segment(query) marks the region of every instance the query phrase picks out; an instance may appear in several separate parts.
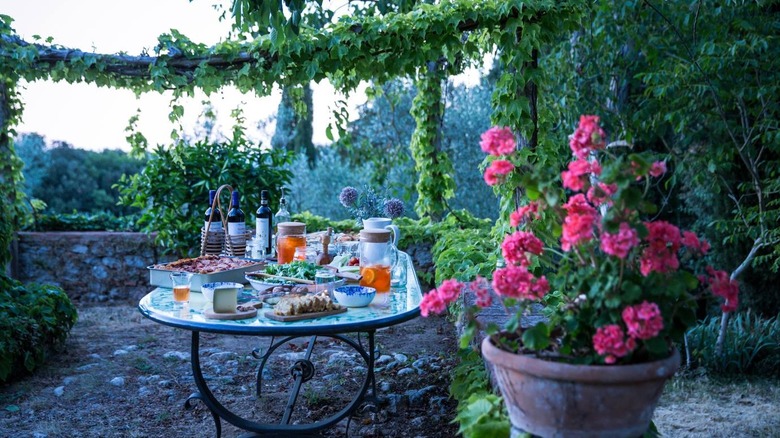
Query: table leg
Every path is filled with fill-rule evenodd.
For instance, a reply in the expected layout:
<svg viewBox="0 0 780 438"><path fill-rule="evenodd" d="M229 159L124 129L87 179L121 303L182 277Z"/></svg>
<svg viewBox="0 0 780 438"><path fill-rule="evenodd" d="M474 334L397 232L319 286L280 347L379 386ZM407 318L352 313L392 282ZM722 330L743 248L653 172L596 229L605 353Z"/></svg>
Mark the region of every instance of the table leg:
<svg viewBox="0 0 780 438"><path fill-rule="evenodd" d="M194 379L199 392L192 394L185 403L185 408L193 409L192 399L201 400L209 409L214 419L217 437L221 437L221 420L223 419L243 430L254 432L253 436L271 437L284 436L296 437L315 436L317 432L332 426L352 413L363 403L371 388L370 400L376 400L376 381L374 371L375 352L374 331L368 331L368 352L359 342L342 335L322 335L344 342L356 351L366 363L367 372L361 388L353 399L343 409L328 417L317 422L306 424L289 424L302 383L308 381L315 373L314 365L310 360L317 336L312 336L304 359L296 361L291 370L296 382L290 395L281 424L259 423L242 418L227 409L215 398L202 374L199 349L199 332L192 331L191 360ZM291 336L271 344L263 356L258 375L258 395L262 382L262 369L272 353L282 345L301 336Z"/></svg>
<svg viewBox="0 0 780 438"><path fill-rule="evenodd" d="M194 407L193 399L199 399L205 404L210 411L214 420L217 438L221 437L221 421L214 403L218 404L209 390L203 377L200 365L199 350L199 331L193 331L191 345L191 359L193 374L196 385L201 392L192 394L185 402L184 408L191 411Z"/></svg>

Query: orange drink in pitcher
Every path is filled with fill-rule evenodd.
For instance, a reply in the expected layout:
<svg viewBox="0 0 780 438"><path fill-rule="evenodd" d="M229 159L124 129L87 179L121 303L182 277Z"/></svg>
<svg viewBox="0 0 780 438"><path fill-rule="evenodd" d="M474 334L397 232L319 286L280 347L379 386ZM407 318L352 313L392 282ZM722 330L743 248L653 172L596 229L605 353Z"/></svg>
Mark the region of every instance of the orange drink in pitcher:
<svg viewBox="0 0 780 438"><path fill-rule="evenodd" d="M377 293L389 292L391 288L391 267L388 265L372 265L368 266L360 266L360 273L362 277L359 284L362 286L366 286L375 288Z"/></svg>

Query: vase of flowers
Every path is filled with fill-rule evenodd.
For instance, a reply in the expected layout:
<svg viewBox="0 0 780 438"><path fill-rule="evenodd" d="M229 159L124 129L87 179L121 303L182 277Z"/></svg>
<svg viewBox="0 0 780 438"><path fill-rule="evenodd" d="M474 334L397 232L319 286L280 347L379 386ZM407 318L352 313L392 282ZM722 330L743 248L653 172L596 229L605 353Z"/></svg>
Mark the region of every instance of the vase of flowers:
<svg viewBox="0 0 780 438"><path fill-rule="evenodd" d="M396 198L382 196L368 186L364 186L362 190L349 186L342 189L339 195L339 201L350 213L356 221L357 228L361 228L363 219L376 218L385 218L394 219L403 215L404 211L404 204L400 199Z"/></svg>
<svg viewBox="0 0 780 438"><path fill-rule="evenodd" d="M492 128L482 135L481 148L490 155L484 177L487 184L511 191L523 188L526 200L508 217L511 230L500 245L503 266L495 270L490 281L480 277L467 284L449 278L422 299L421 315L442 312L467 289L476 296L475 305L464 312L467 338L483 328L489 336L482 341L482 356L491 364L515 429L543 436L640 436L647 428L665 380L672 376L680 363L675 344L695 322L697 299L708 290L723 299L722 310L735 311L738 301L738 284L725 273L704 264L709 244L694 234L655 217L658 209L648 199L649 188L667 171L665 162L621 148L609 148L597 116L583 116L569 143L574 159L561 174L533 164L532 154L517 152L513 133L508 128ZM495 300L511 315L504 327L481 327L478 310L491 305ZM523 327L520 319L541 303L544 319L531 327Z"/></svg>

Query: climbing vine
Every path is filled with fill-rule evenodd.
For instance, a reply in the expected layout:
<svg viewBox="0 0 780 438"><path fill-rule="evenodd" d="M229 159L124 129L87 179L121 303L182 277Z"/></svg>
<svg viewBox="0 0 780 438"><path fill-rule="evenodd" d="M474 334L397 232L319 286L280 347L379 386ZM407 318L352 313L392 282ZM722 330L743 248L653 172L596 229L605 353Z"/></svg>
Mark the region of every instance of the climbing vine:
<svg viewBox="0 0 780 438"><path fill-rule="evenodd" d="M454 170L448 155L442 150L441 139L442 141L441 127L444 111L442 95L442 83L445 79L445 73L441 65L432 61L421 73L417 83L418 92L412 103L410 112L416 122L416 128L412 135L410 146L415 163L415 169L419 176L416 186L419 196L414 209L420 217L429 216L435 220L441 220L447 206L446 201L453 197L455 192Z"/></svg>

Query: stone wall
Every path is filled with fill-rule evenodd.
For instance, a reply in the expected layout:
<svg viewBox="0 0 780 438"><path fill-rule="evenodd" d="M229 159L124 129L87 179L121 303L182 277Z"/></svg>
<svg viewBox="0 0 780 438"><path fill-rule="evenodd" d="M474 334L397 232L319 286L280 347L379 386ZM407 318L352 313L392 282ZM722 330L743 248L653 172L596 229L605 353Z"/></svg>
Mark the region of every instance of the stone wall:
<svg viewBox="0 0 780 438"><path fill-rule="evenodd" d="M14 253L14 277L23 282L36 282L61 286L74 302L134 304L150 290L147 266L158 262L159 256L153 244L153 237L142 233L101 232L18 232Z"/></svg>
<svg viewBox="0 0 780 438"><path fill-rule="evenodd" d="M85 303L137 304L138 300L151 290L147 267L152 264L170 261L170 257L163 259L155 249L152 236L141 233L99 232L19 232L13 251L12 276L25 283L32 282L52 284L62 287L74 302ZM405 249L412 258L418 273L432 277L434 268L430 252L430 244L415 244ZM420 278L424 292L433 287Z"/></svg>

